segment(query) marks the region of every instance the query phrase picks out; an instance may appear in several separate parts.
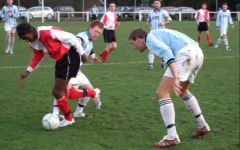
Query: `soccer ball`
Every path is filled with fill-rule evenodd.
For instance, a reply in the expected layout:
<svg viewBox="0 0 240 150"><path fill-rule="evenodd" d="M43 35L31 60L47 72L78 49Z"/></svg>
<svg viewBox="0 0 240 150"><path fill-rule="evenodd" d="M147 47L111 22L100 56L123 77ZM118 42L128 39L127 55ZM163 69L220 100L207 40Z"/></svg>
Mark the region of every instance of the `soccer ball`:
<svg viewBox="0 0 240 150"><path fill-rule="evenodd" d="M42 120L42 126L47 130L54 130L58 128L59 126L60 121L58 116L55 114L49 113L45 115Z"/></svg>

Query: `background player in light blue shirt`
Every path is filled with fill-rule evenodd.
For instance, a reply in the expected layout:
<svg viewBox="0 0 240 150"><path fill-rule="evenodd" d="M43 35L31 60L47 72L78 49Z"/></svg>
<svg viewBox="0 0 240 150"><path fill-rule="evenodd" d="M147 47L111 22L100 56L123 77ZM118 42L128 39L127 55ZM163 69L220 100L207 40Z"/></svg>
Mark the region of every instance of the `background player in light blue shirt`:
<svg viewBox="0 0 240 150"><path fill-rule="evenodd" d="M152 30L160 29L164 29L165 27L165 25L169 24L173 21L172 20L167 11L161 8L161 1L159 0L154 0L153 6L154 8L154 10L150 11L148 15L147 22L151 29ZM148 54L148 70L152 70L153 69L154 57L155 59L154 53L150 50ZM164 67L163 63L162 62L161 67Z"/></svg>
<svg viewBox="0 0 240 150"><path fill-rule="evenodd" d="M181 97L188 110L189 110L196 119L197 123L197 127L196 131L192 135L194 138L201 137L206 133L210 131L210 129L202 114L200 107L196 98L190 91L189 88L190 83L193 83L195 78L203 63L203 54L197 42L193 40L186 35L177 31L168 29L160 29L154 30L147 34L142 28L137 28L132 31L129 36L129 40L136 50L142 52L146 49L152 50L156 56L164 57L164 61L168 66L158 87L156 91L156 95L159 102L161 115L165 124L167 128L167 135L165 136L159 141L153 144L157 147L163 148L168 146L180 144L180 140L177 133L175 123L175 112L173 104L171 97L172 92L174 91L176 95Z"/></svg>
<svg viewBox="0 0 240 150"><path fill-rule="evenodd" d="M16 19L19 17L19 12L17 6L13 5L13 0L7 0L7 5L5 5L2 9L2 16L1 16L4 23L4 27L6 34L6 46L5 53L8 53L13 54L14 39L15 33L15 28L17 25Z"/></svg>
<svg viewBox="0 0 240 150"><path fill-rule="evenodd" d="M220 36L216 44L215 45L216 50L222 42L223 40L225 48L227 50L231 50L231 49L228 44L227 33L229 23L231 26L232 24L232 28L234 27L233 24L233 23L230 10L228 10L228 6L227 3L223 3L221 11L220 9L217 15L216 26L219 31L220 29Z"/></svg>

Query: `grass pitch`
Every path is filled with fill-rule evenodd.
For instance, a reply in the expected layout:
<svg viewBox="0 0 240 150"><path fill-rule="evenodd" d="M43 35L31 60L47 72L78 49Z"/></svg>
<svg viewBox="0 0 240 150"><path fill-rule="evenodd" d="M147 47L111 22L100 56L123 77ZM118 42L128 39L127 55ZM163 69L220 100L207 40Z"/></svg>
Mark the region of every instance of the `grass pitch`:
<svg viewBox="0 0 240 150"><path fill-rule="evenodd" d="M51 93L54 77L54 62L47 57L35 71L26 79L23 87L19 87L18 80L19 74L25 69L31 57L32 53L26 42L17 38L14 50L14 55L4 55L5 41L2 22L0 25L0 51L0 94L1 92L0 101L0 150L7 150L33 149L38 150L77 150L81 149L86 150L149 150L154 149L153 142L162 138L166 133L166 129L159 112L159 106L155 96L155 91L164 72L160 67L159 59L155 59L155 66L154 70L150 72L146 70L147 62L147 51L142 54L134 51L128 40L128 34L134 27L141 27L148 29L144 22L134 22L122 22L120 27L116 31L118 46L117 50L110 54L109 63L96 65L86 64L83 70L95 87L99 87L102 91L101 97L103 102L102 111L95 110L94 103L90 101L86 111L91 117L76 119L76 123L72 126L54 131L45 131L41 125L41 119L47 113L52 111L53 98ZM192 85L192 92L197 98L199 102L206 119L210 126L212 131L202 139L192 139L191 136L196 127L195 119L191 115L186 109L183 103L180 99L173 95L173 101L175 106L177 130L182 142L179 146L167 148L177 150L235 150L239 149L239 42L239 22L235 22L235 28L228 31L228 38L232 51L225 51L222 45L217 51L212 47L208 47L205 38L204 33L201 46L205 56L204 64L196 80L196 83ZM178 30L188 35L194 39L197 38L196 24L192 21L179 22L177 21L171 24L169 28ZM86 30L88 23L82 22L49 22L44 25L55 25L75 34L82 31ZM96 55L105 47L101 36L94 44ZM219 32L215 28L215 22L212 22L210 28L212 39L215 42L219 36ZM71 102L72 111L74 111L76 102ZM33 23L33 25L42 25L41 23Z"/></svg>

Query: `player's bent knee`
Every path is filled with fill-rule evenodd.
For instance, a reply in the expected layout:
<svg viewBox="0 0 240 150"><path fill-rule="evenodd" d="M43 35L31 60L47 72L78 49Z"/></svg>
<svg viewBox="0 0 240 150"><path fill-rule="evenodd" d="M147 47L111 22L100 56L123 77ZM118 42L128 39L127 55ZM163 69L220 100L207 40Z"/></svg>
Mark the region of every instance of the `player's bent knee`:
<svg viewBox="0 0 240 150"><path fill-rule="evenodd" d="M64 96L65 92L58 89L54 88L52 92L53 96L57 99L59 99Z"/></svg>

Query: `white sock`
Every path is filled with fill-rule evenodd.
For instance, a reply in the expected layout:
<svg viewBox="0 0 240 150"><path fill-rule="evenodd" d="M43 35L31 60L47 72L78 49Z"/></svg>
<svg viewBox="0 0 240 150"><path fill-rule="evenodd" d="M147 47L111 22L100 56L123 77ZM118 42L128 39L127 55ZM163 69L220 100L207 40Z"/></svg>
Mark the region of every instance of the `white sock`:
<svg viewBox="0 0 240 150"><path fill-rule="evenodd" d="M10 39L11 41L10 37L6 37L6 47L5 52L9 52L10 48Z"/></svg>
<svg viewBox="0 0 240 150"><path fill-rule="evenodd" d="M183 100L185 104L188 109L196 119L198 127L202 127L206 125L207 124L205 120L203 115L202 115L200 107L197 100L194 95L193 95L189 92L188 94L182 97Z"/></svg>
<svg viewBox="0 0 240 150"><path fill-rule="evenodd" d="M154 57L155 59L154 53L150 50L149 49L148 58L148 62L149 64L153 64L154 62Z"/></svg>
<svg viewBox="0 0 240 150"><path fill-rule="evenodd" d="M173 104L171 98L167 98L159 100L160 109L161 115L167 128L167 135L168 139L175 139L175 138L177 135L177 133L175 125L175 112Z"/></svg>
<svg viewBox="0 0 240 150"><path fill-rule="evenodd" d="M223 38L223 40L225 47L228 47L228 40L226 35L224 35Z"/></svg>
<svg viewBox="0 0 240 150"><path fill-rule="evenodd" d="M216 44L219 46L222 42L223 41L223 37L221 37L223 36L219 37L219 39L218 39Z"/></svg>
<svg viewBox="0 0 240 150"><path fill-rule="evenodd" d="M86 106L90 99L90 97L85 97L81 99L80 98L76 108L76 112L78 112L82 113L84 111L84 107Z"/></svg>
<svg viewBox="0 0 240 150"><path fill-rule="evenodd" d="M57 100L55 99L54 98L53 107L53 114L59 115L59 108L57 104Z"/></svg>
<svg viewBox="0 0 240 150"><path fill-rule="evenodd" d="M12 52L13 52L13 48L15 39L13 35L11 38L10 36L10 40L9 44L10 42L9 47L9 51Z"/></svg>

